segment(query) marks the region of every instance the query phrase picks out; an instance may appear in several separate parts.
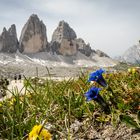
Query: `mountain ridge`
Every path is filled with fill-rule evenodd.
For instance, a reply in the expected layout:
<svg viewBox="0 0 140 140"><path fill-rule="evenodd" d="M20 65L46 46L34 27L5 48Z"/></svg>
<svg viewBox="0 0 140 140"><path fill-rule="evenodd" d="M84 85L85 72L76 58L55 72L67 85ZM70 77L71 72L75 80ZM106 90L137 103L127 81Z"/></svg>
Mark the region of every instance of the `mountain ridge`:
<svg viewBox="0 0 140 140"><path fill-rule="evenodd" d="M63 60L62 61L63 63L68 62L69 65L69 62L74 65L78 65L82 63L83 62L78 62L84 60L85 60L85 63L89 63L92 65L96 64L94 60L98 61L99 60L103 60L104 64L110 66L113 62L113 66L116 62L103 52L99 50L95 51L97 50L92 49L89 43L85 43L85 42L82 38L78 38L74 30L70 27L68 23L63 20L59 22L58 26L57 27L54 31L52 36L52 40L48 43L47 36L47 29L45 24L39 18L36 14L32 14L27 21L23 27L19 40L17 39L16 30L16 26L14 25L15 26L12 25L7 32L6 28L4 28L2 33L0 36L0 51L1 53L18 54L27 55L30 59L31 55L37 62L37 58L35 58L36 55L40 53L40 58L38 58L38 62L42 62L41 61L45 63L47 61L44 59L48 58L48 61L54 60L55 62ZM6 39L7 36L11 39L7 45L8 46L5 46L7 38ZM11 46L10 41L15 43L14 46L15 47ZM6 32L8 35L3 37L3 34ZM11 50L10 51L6 48L10 48ZM106 61L104 60L109 60L110 58L110 61ZM78 61L79 56L80 54L80 58ZM5 51L2 50L7 50ZM46 54L47 56L44 55ZM58 58L56 59L53 58Z"/></svg>
<svg viewBox="0 0 140 140"><path fill-rule="evenodd" d="M123 55L118 58L120 61L133 64L140 64L140 41L139 43L130 47L125 51Z"/></svg>

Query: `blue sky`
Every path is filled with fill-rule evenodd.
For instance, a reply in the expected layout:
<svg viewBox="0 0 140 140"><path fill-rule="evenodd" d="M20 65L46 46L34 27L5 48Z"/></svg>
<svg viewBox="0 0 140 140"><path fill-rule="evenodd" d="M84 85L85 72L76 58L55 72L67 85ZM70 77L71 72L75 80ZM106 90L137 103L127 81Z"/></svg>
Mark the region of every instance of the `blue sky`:
<svg viewBox="0 0 140 140"><path fill-rule="evenodd" d="M137 44L140 39L140 14L139 16L140 10L140 0L22 0L0 0L0 32L2 32L3 27L9 28L11 24L16 24L17 32L19 38L21 30L31 14L37 14L39 17L45 24L47 28L47 33L48 39L50 42L52 34L54 30L57 26L60 20L64 20L69 23L70 26L74 29L77 34L77 36L84 39L86 43L90 43L93 49L99 49L103 51L109 55L113 57L121 54L132 45Z"/></svg>

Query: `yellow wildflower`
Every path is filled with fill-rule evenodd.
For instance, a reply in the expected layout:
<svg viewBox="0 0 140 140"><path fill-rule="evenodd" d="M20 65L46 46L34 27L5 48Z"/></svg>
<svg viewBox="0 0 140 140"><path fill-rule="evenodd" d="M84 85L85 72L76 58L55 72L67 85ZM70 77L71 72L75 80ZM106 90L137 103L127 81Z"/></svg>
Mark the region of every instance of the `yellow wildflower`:
<svg viewBox="0 0 140 140"><path fill-rule="evenodd" d="M16 102L16 99L14 98L12 98L9 102L11 106L12 104L13 106L14 102Z"/></svg>
<svg viewBox="0 0 140 140"><path fill-rule="evenodd" d="M136 69L134 68L132 68L132 74L135 74L136 73Z"/></svg>
<svg viewBox="0 0 140 140"><path fill-rule="evenodd" d="M2 107L2 103L0 103L0 107Z"/></svg>
<svg viewBox="0 0 140 140"><path fill-rule="evenodd" d="M28 140L37 140L38 139L38 140L51 140L51 134L47 130L43 128L43 129L42 129L43 126L42 125L36 125L33 127L32 131L29 133L29 139ZM41 130L41 133L40 130ZM41 130L42 129L42 130ZM40 133L40 134L39 134Z"/></svg>
<svg viewBox="0 0 140 140"><path fill-rule="evenodd" d="M138 71L137 70L136 68L129 68L128 71L129 73L134 74Z"/></svg>
<svg viewBox="0 0 140 140"><path fill-rule="evenodd" d="M27 96L29 98L31 98L32 97L30 93L28 93Z"/></svg>
<svg viewBox="0 0 140 140"><path fill-rule="evenodd" d="M131 73L131 68L130 69L129 67L128 72Z"/></svg>

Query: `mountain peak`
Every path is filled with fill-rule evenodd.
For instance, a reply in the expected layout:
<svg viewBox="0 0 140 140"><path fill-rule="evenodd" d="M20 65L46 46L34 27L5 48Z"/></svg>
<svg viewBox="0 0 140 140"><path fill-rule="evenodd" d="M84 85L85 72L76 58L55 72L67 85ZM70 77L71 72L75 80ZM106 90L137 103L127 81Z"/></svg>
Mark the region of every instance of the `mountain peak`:
<svg viewBox="0 0 140 140"><path fill-rule="evenodd" d="M70 40L77 38L77 36L74 30L70 27L68 23L63 20L59 22L58 26L53 33L52 38L52 42L56 41L61 42L62 39L64 38Z"/></svg>
<svg viewBox="0 0 140 140"><path fill-rule="evenodd" d="M138 45L134 45L127 49L123 55L121 56L121 60L129 63L140 63L140 43L136 44Z"/></svg>
<svg viewBox="0 0 140 140"><path fill-rule="evenodd" d="M29 18L29 19L32 18L38 18L39 19L37 14L32 14Z"/></svg>
<svg viewBox="0 0 140 140"><path fill-rule="evenodd" d="M0 37L0 45L1 43L0 51L4 52L8 52L12 53L16 52L16 51L18 47L18 42L16 30L16 26L13 24L14 25L10 25L12 26L7 30L4 26L3 31Z"/></svg>
<svg viewBox="0 0 140 140"><path fill-rule="evenodd" d="M103 60L102 63L103 63L111 59L103 52L99 50L96 51L91 48L90 44L85 42L82 38L77 38L76 32L74 30L67 22L63 20L59 22L57 27L54 31L52 37L52 41L48 44L46 32L46 27L42 20L40 20L38 16L36 14L32 14L27 21L22 30L19 42L18 43L16 31L16 27L13 23L11 26L8 30L4 28L2 33L0 36L0 51L3 52L13 53L17 52L17 50L25 55L31 55L35 56L39 53L43 59L47 53L53 57L63 58L70 59L71 62L79 65L80 64L84 62L85 63L89 63L89 61L94 64L95 60L99 61ZM42 57L42 54L46 54L44 55ZM86 59L88 61L83 61ZM47 61L44 62L47 64ZM49 56L48 58L49 61Z"/></svg>
<svg viewBox="0 0 140 140"><path fill-rule="evenodd" d="M60 21L58 26L60 27L61 25L62 27L65 26L69 27L69 24L63 20L61 21Z"/></svg>
<svg viewBox="0 0 140 140"><path fill-rule="evenodd" d="M15 24L12 24L10 28L8 30L9 34L15 36L17 38L16 28Z"/></svg>
<svg viewBox="0 0 140 140"><path fill-rule="evenodd" d="M7 32L7 30L5 26L3 29L3 32Z"/></svg>
<svg viewBox="0 0 140 140"><path fill-rule="evenodd" d="M24 26L22 30L19 43L20 43L20 52L29 53L35 53L45 50L47 46L47 40L46 31L46 27L44 23L40 20L36 14L32 14L29 18L27 22Z"/></svg>

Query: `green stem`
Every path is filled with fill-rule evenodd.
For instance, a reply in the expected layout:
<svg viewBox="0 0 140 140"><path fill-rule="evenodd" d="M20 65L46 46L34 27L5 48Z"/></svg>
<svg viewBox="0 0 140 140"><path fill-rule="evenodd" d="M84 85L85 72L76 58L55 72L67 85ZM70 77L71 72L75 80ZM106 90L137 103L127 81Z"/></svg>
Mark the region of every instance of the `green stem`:
<svg viewBox="0 0 140 140"><path fill-rule="evenodd" d="M46 118L38 134L38 136L39 136L41 132L44 127L45 123L46 125L47 120Z"/></svg>
<svg viewBox="0 0 140 140"><path fill-rule="evenodd" d="M70 140L70 107L71 103L70 105L71 98L70 97L70 93L68 91L69 100L68 113L68 140Z"/></svg>

